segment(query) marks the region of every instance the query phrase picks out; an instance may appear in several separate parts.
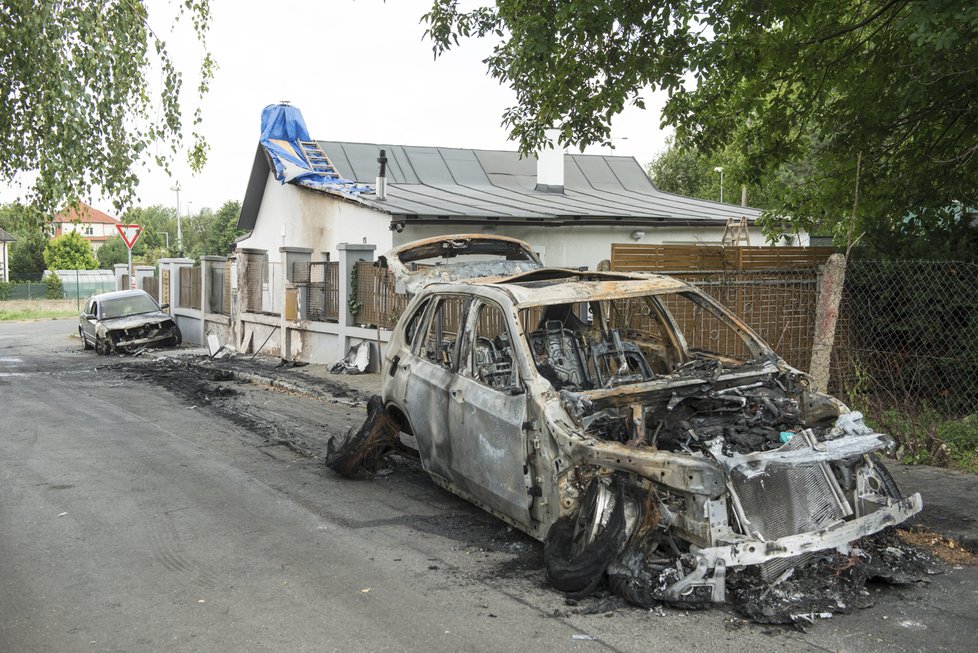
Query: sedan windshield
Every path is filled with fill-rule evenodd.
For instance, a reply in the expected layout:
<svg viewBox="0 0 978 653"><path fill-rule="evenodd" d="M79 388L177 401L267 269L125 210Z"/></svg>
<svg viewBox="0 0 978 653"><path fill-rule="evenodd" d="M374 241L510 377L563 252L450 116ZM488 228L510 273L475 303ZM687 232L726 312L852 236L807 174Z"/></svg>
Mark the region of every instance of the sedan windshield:
<svg viewBox="0 0 978 653"><path fill-rule="evenodd" d="M155 302L147 295L136 295L132 296L106 300L102 302L102 319L109 319L131 315L158 311L159 309Z"/></svg>

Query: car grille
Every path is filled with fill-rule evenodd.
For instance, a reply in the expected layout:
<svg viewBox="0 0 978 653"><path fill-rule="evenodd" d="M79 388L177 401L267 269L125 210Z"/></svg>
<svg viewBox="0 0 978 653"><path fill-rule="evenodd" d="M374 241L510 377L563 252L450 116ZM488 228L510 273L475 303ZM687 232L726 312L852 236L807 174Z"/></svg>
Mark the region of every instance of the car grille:
<svg viewBox="0 0 978 653"><path fill-rule="evenodd" d="M768 540L820 529L843 518L848 512L840 502L841 490L826 462L810 465L775 469L766 474L746 479L735 472L732 476L732 489L737 495L753 532ZM791 558L775 559L760 565L761 577L768 581L775 580L788 569L799 564L813 554L805 554ZM793 437L783 450L795 450L813 446L814 440L811 435L803 432Z"/></svg>

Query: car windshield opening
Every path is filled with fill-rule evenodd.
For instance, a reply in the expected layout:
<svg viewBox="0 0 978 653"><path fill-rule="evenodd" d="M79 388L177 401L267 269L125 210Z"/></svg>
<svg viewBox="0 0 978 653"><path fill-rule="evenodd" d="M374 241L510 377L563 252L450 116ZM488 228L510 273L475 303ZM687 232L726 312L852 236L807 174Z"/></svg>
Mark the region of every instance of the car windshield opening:
<svg viewBox="0 0 978 653"><path fill-rule="evenodd" d="M102 303L102 319L109 319L131 315L158 311L159 307L155 303L148 295L137 295L133 296L104 300Z"/></svg>
<svg viewBox="0 0 978 653"><path fill-rule="evenodd" d="M704 360L727 367L736 367L755 360L766 350L727 314L697 292L682 291L612 299L590 300L521 309L520 316L536 368L557 389L590 390L643 382L681 372L684 368Z"/></svg>

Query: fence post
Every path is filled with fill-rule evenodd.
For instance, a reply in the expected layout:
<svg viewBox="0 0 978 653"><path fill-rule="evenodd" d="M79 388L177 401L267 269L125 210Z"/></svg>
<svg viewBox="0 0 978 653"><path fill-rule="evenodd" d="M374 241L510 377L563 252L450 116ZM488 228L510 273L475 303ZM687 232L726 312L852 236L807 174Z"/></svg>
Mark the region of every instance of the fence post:
<svg viewBox="0 0 978 653"><path fill-rule="evenodd" d="M349 243L339 243L337 247L339 258L339 326L355 326L355 315L350 310L350 300L355 298L355 289L352 284L353 274L357 262L362 261L373 262L376 246L371 244ZM343 329L338 339L338 346L337 359L343 358L348 350L347 334Z"/></svg>
<svg viewBox="0 0 978 653"><path fill-rule="evenodd" d="M845 276L846 260L844 255L837 253L830 256L820 271L815 326L810 366L809 370L814 382L815 389L824 392L828 387L831 356L834 343L839 306L841 301Z"/></svg>
<svg viewBox="0 0 978 653"><path fill-rule="evenodd" d="M123 285L123 278L128 275L128 264L114 264L113 268L115 280L115 290L124 290L129 288Z"/></svg>

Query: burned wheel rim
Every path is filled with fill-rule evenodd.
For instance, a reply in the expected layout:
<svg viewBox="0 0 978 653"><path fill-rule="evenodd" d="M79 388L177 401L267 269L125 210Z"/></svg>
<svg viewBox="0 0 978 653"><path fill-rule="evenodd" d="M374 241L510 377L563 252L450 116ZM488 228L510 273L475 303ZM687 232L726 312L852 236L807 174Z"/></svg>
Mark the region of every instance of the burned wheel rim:
<svg viewBox="0 0 978 653"><path fill-rule="evenodd" d="M111 348L109 344L104 338L96 337L95 342L95 349L97 354L103 356L110 354Z"/></svg>

